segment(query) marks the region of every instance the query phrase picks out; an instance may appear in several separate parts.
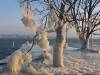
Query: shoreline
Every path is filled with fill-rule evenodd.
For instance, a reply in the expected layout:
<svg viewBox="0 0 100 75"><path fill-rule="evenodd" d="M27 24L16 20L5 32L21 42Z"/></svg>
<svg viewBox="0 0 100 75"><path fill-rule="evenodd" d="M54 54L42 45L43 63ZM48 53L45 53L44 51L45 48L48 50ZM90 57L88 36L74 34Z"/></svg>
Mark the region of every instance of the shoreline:
<svg viewBox="0 0 100 75"><path fill-rule="evenodd" d="M46 68L45 66L45 70L46 69L51 73L52 71L55 75L58 75L56 74L54 73L59 73L57 74L59 75L61 72L61 75L64 75L62 73L66 72L65 73L65 75L69 74L70 75L74 74L77 75L89 74L92 75L90 74L95 75L100 75L100 66L97 64L100 64L100 54L99 53L85 52L78 51L77 48L75 48L69 47L65 49L64 52L64 58L65 68L59 69L60 68L55 68L51 66L50 66L49 70L47 66ZM38 52L37 50L42 51L38 49L40 49L38 46L35 46L32 51L33 57L35 57L40 56L38 54L41 54L41 53L37 53L37 54L36 56L35 53L35 52ZM0 75L5 75L7 74L3 74L3 73L4 72L0 73ZM34 63L33 61L32 63ZM52 48L51 49L52 51Z"/></svg>

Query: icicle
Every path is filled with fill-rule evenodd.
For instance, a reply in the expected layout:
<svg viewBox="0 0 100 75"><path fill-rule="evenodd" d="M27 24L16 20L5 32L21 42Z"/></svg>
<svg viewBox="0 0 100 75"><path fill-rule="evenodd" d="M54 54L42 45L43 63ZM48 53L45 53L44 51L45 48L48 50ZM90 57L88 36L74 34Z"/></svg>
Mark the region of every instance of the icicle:
<svg viewBox="0 0 100 75"><path fill-rule="evenodd" d="M57 15L54 9L52 9L51 8L50 13L48 21L48 26L49 30L54 30L55 28L56 23L57 25L58 19Z"/></svg>
<svg viewBox="0 0 100 75"><path fill-rule="evenodd" d="M30 52L26 54L25 55L26 52L25 51L23 52L20 50L16 50L10 57L9 61L8 62L9 71L9 75L16 75L20 72L22 64L26 64L31 62L32 60L32 56Z"/></svg>
<svg viewBox="0 0 100 75"><path fill-rule="evenodd" d="M27 27L31 28L31 29L34 33L36 30L35 23L33 19L33 13L32 15L31 5L30 7L27 1L25 1L22 6L23 10L22 8L23 12L22 10L23 18L21 20L23 24Z"/></svg>
<svg viewBox="0 0 100 75"><path fill-rule="evenodd" d="M43 64L50 65L52 62L52 58L53 60L52 55L52 54L47 51L44 51L43 56L44 57Z"/></svg>
<svg viewBox="0 0 100 75"><path fill-rule="evenodd" d="M44 52L46 49L46 52L49 48L49 44L48 37L48 33L44 31L41 31L39 34L39 39L40 37L39 44L39 45L42 49Z"/></svg>
<svg viewBox="0 0 100 75"><path fill-rule="evenodd" d="M39 42L38 42L41 49L42 49L42 53L44 58L42 63L47 65L51 64L52 60L52 56L50 52L49 54L49 51L48 51L50 47L49 44L48 37L48 33L44 31L40 31L39 33L38 31L38 36Z"/></svg>
<svg viewBox="0 0 100 75"><path fill-rule="evenodd" d="M38 75L38 71L31 65L27 66L29 67L25 67L25 75Z"/></svg>

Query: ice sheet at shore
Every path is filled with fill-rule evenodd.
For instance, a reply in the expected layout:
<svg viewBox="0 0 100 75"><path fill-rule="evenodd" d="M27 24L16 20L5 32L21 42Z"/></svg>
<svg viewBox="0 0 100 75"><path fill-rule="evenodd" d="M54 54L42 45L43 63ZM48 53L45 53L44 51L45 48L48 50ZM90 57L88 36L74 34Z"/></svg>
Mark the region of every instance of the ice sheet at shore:
<svg viewBox="0 0 100 75"><path fill-rule="evenodd" d="M84 73L84 74L87 73L88 73L92 74L97 75L95 74L100 75L100 54L93 53L87 52L86 53L84 52L78 51L77 48L69 47L65 49L64 52L64 58L65 68L66 70L65 71L69 74L80 74L80 75ZM35 45L33 49L32 48L33 59L40 55L41 53L41 48L40 50L39 46ZM48 70L51 72L56 73L54 72L59 72L59 71L56 67L56 69L52 67ZM5 58L7 59L2 60L2 63L4 61L5 62L9 60L9 57ZM0 75L5 75L7 75L3 73L3 71ZM52 51L53 49L51 46L50 50ZM3 67L2 65L0 68L0 71Z"/></svg>

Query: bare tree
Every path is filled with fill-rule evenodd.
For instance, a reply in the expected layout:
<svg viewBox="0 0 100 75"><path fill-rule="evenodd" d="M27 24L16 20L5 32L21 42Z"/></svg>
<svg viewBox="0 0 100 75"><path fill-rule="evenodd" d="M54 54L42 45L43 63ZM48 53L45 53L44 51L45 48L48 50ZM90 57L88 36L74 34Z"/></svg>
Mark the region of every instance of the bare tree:
<svg viewBox="0 0 100 75"><path fill-rule="evenodd" d="M71 17L72 19L70 20L74 20L71 22L73 22L76 29L76 31L82 44L82 48L81 46L82 49L89 48L89 39L91 34L92 36L92 33L100 29L100 9L98 9L100 6L100 0L79 0L75 3L77 4L74 4L71 10ZM71 1L70 4L72 4Z"/></svg>

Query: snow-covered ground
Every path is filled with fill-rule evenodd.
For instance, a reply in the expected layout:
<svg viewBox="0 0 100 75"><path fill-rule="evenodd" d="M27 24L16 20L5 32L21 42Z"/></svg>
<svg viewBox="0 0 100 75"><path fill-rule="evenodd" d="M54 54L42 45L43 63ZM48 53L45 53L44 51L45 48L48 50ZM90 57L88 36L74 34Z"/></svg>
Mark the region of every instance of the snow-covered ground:
<svg viewBox="0 0 100 75"><path fill-rule="evenodd" d="M78 48L69 47L65 49L64 52L64 58L65 68L53 68L52 66L48 67L50 68L46 67L44 69L53 74L58 75L62 75L60 74L64 75L61 73L70 74L70 75L73 74L80 75L85 74L100 75L100 54L96 53L86 52L82 52L78 50L76 49ZM33 50L32 48L33 59L34 59L40 55L41 53L41 48L40 50L39 46L34 46ZM10 59L7 59L10 57L7 57L7 58L1 61L0 62L6 62ZM2 73L0 75L7 75L7 74L0 71ZM0 67L1 65L0 70L4 69L3 68L3 67L1 64ZM50 49L52 53L53 48L51 47Z"/></svg>
<svg viewBox="0 0 100 75"><path fill-rule="evenodd" d="M67 68L68 68L69 73L74 73L79 74L77 73L83 74L84 73L88 73L96 75L96 74L99 75L100 75L100 54L96 53L92 53L87 51L85 52L78 51L76 48L76 50L74 49L65 49L64 54L64 59L66 67Z"/></svg>

